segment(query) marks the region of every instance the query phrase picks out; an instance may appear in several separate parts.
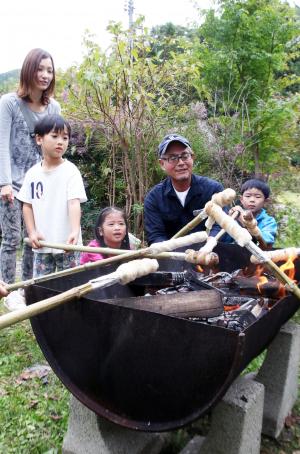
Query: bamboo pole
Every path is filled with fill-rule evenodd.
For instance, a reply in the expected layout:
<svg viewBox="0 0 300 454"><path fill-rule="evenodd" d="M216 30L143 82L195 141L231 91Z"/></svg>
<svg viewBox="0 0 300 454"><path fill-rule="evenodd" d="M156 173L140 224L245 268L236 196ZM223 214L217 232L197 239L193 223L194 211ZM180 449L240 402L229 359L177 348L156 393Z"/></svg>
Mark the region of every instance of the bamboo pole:
<svg viewBox="0 0 300 454"><path fill-rule="evenodd" d="M187 234L190 231L195 227L201 223L201 222L207 218L207 215L204 210L200 210L202 211L191 221L187 224L175 234L172 238L175 239Z"/></svg>
<svg viewBox="0 0 300 454"><path fill-rule="evenodd" d="M207 238L206 232L197 232L175 240L170 240L159 243L156 243L147 248L136 250L128 250L121 254L94 262L88 263L54 273L11 284L5 286L6 290L10 292L19 288L27 287L27 286L46 281L54 278L66 276L80 272L120 262L126 260L130 260L142 257L153 258L164 258L185 259L186 255L182 253L171 252L171 255L167 254L169 250L182 246L200 242ZM65 245L59 244L58 250L65 246ZM94 252L98 248L92 248ZM43 244L51 244L45 242ZM160 250L162 252L155 252Z"/></svg>
<svg viewBox="0 0 300 454"><path fill-rule="evenodd" d="M109 274L89 281L86 283L68 290L59 294L41 301L37 302L18 310L0 316L0 330L7 327L56 307L59 305L77 298L78 299L94 289L107 287L117 283L125 284L139 277L144 276L159 269L157 260L144 258L140 260L136 260L120 265L115 272Z"/></svg>
<svg viewBox="0 0 300 454"><path fill-rule="evenodd" d="M106 247L95 247L79 245L74 245L62 243L51 243L43 240L39 240L40 245L43 247L67 251L72 251L85 252L98 253L106 255L119 255L124 254L127 252L131 252L134 250L128 249L118 249ZM24 241L27 244L31 244L29 238L25 238Z"/></svg>

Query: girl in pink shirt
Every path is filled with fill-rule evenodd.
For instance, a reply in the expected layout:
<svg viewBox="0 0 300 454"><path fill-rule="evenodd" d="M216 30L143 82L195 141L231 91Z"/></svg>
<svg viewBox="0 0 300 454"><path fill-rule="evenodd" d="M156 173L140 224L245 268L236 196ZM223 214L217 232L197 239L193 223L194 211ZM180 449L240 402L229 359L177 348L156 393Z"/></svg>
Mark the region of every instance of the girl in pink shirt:
<svg viewBox="0 0 300 454"><path fill-rule="evenodd" d="M99 212L95 227L95 234L96 238L89 243L88 246L93 247L106 247L118 249L135 249L134 245L130 247L128 232L127 220L124 212L122 209L115 207L106 207ZM98 253L82 252L80 258L80 264L84 264L88 262L92 262L106 258L108 256Z"/></svg>

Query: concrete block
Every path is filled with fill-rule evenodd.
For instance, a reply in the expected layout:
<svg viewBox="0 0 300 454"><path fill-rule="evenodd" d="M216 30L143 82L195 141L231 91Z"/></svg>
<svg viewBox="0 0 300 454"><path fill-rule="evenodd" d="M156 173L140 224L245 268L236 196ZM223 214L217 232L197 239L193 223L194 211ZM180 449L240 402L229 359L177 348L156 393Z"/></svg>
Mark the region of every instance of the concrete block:
<svg viewBox="0 0 300 454"><path fill-rule="evenodd" d="M212 421L210 430L206 438L199 437L185 447L181 454L259 454L260 450L263 409L264 392L264 388L261 384L243 377L239 377L231 386L224 397L214 409L212 412Z"/></svg>
<svg viewBox="0 0 300 454"><path fill-rule="evenodd" d="M180 454L198 454L201 452L200 449L203 444L205 437L197 435L198 436L194 436L187 444L184 448L184 449L180 451Z"/></svg>
<svg viewBox="0 0 300 454"><path fill-rule="evenodd" d="M265 397L262 433L277 439L284 425L285 419L290 413L295 403L298 393L298 374L300 355L300 326L293 322L287 322L282 328L268 349L265 360L257 375L255 380L261 383L265 386Z"/></svg>
<svg viewBox="0 0 300 454"><path fill-rule="evenodd" d="M71 396L70 405L70 414L69 418L68 429L63 442L62 453L65 454L157 454L161 451L167 435L160 434L139 432L124 428L99 417L93 412L83 405L73 396Z"/></svg>

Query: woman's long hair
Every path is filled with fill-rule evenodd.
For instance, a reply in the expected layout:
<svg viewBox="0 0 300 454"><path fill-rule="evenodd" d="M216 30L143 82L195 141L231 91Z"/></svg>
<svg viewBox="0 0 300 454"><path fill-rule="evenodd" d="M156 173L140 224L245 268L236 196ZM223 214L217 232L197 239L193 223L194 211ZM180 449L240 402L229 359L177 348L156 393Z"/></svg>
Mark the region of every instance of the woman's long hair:
<svg viewBox="0 0 300 454"><path fill-rule="evenodd" d="M46 51L39 48L35 48L30 51L25 58L22 67L20 75L19 87L17 91L18 96L26 101L31 101L30 95L32 91L36 79L37 73L41 60L49 58L51 60L53 69L53 78L49 86L42 94L41 103L45 105L49 104L51 95L53 95L55 86L55 71L53 59L51 55Z"/></svg>

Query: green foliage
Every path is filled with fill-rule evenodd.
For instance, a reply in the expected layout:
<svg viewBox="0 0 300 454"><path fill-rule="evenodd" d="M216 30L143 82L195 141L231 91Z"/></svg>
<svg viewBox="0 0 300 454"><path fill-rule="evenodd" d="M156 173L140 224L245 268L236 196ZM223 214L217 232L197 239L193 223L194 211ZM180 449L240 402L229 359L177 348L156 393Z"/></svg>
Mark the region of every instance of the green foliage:
<svg viewBox="0 0 300 454"><path fill-rule="evenodd" d="M288 98L278 95L271 97L266 101L260 100L257 104L256 110L251 119L250 129L246 129L246 147L251 151L254 147L259 145L259 165L260 173L265 174L270 174L279 170L283 167L289 165L291 154L294 149L298 129L299 107L299 95L295 94ZM251 152L247 164L249 171L255 172L257 163L255 159L255 155Z"/></svg>
<svg viewBox="0 0 300 454"><path fill-rule="evenodd" d="M276 219L278 223L278 237L275 246L281 248L294 246L298 246L300 243L300 227L299 223L300 213L300 209L290 205L286 205L283 209L279 210L277 214Z"/></svg>
<svg viewBox="0 0 300 454"><path fill-rule="evenodd" d="M20 70L16 69L5 73L0 74L0 95L11 91L15 91L17 87L19 80Z"/></svg>
<svg viewBox="0 0 300 454"><path fill-rule="evenodd" d="M296 18L294 9L278 0L246 0L242 1L230 0L220 0L218 12L211 10L205 13L205 21L198 31L202 39L198 46L198 55L202 62L201 80L195 82L198 92L203 94L216 115L232 115L238 113L240 118L241 143L244 143L250 157L249 170L258 174L269 173L274 165L281 165L284 157L290 154L291 148L290 140L286 145L286 153L281 153L288 136L292 134L298 115L295 107L298 102L298 97L287 99L282 98L280 93L297 80L286 73L289 61L298 57L298 48L299 23ZM277 132L284 131L283 135Z"/></svg>
<svg viewBox="0 0 300 454"><path fill-rule="evenodd" d="M125 205L128 214L132 212L132 206L142 205L145 194L153 181L156 157L154 151L163 132L169 129L169 123L178 124L183 120L188 107L181 103L191 86L191 79L197 71L197 65L192 59L192 54L187 42L183 42L185 53L177 54L171 51L168 60L162 60L157 55L150 57L152 39L139 19L134 25L132 30L124 31L119 24L111 23L109 29L112 35L112 43L109 53L104 53L92 40L90 36L85 37L86 55L80 67L71 69L65 76L65 89L63 94L68 100L67 106L69 116L91 128L93 132L86 136L86 153L81 155L84 161L90 163L82 168L86 176L97 170L98 183L94 177L89 189L91 194L99 200L106 200L106 204L114 204ZM140 232L142 228L142 217L140 212L133 210L133 227ZM100 194L101 190L100 186L106 190Z"/></svg>
<svg viewBox="0 0 300 454"><path fill-rule="evenodd" d="M239 92L242 86L244 96L249 106L256 105L256 99L267 99L271 94L276 72L285 68L291 49L287 50L287 45L299 32L293 9L277 0L250 0L242 1L224 0L219 2L219 11L210 10L206 15L204 24L199 28L204 40L199 49L200 54L203 58L203 65L202 76L208 85L216 91L220 90L231 98L231 94Z"/></svg>

